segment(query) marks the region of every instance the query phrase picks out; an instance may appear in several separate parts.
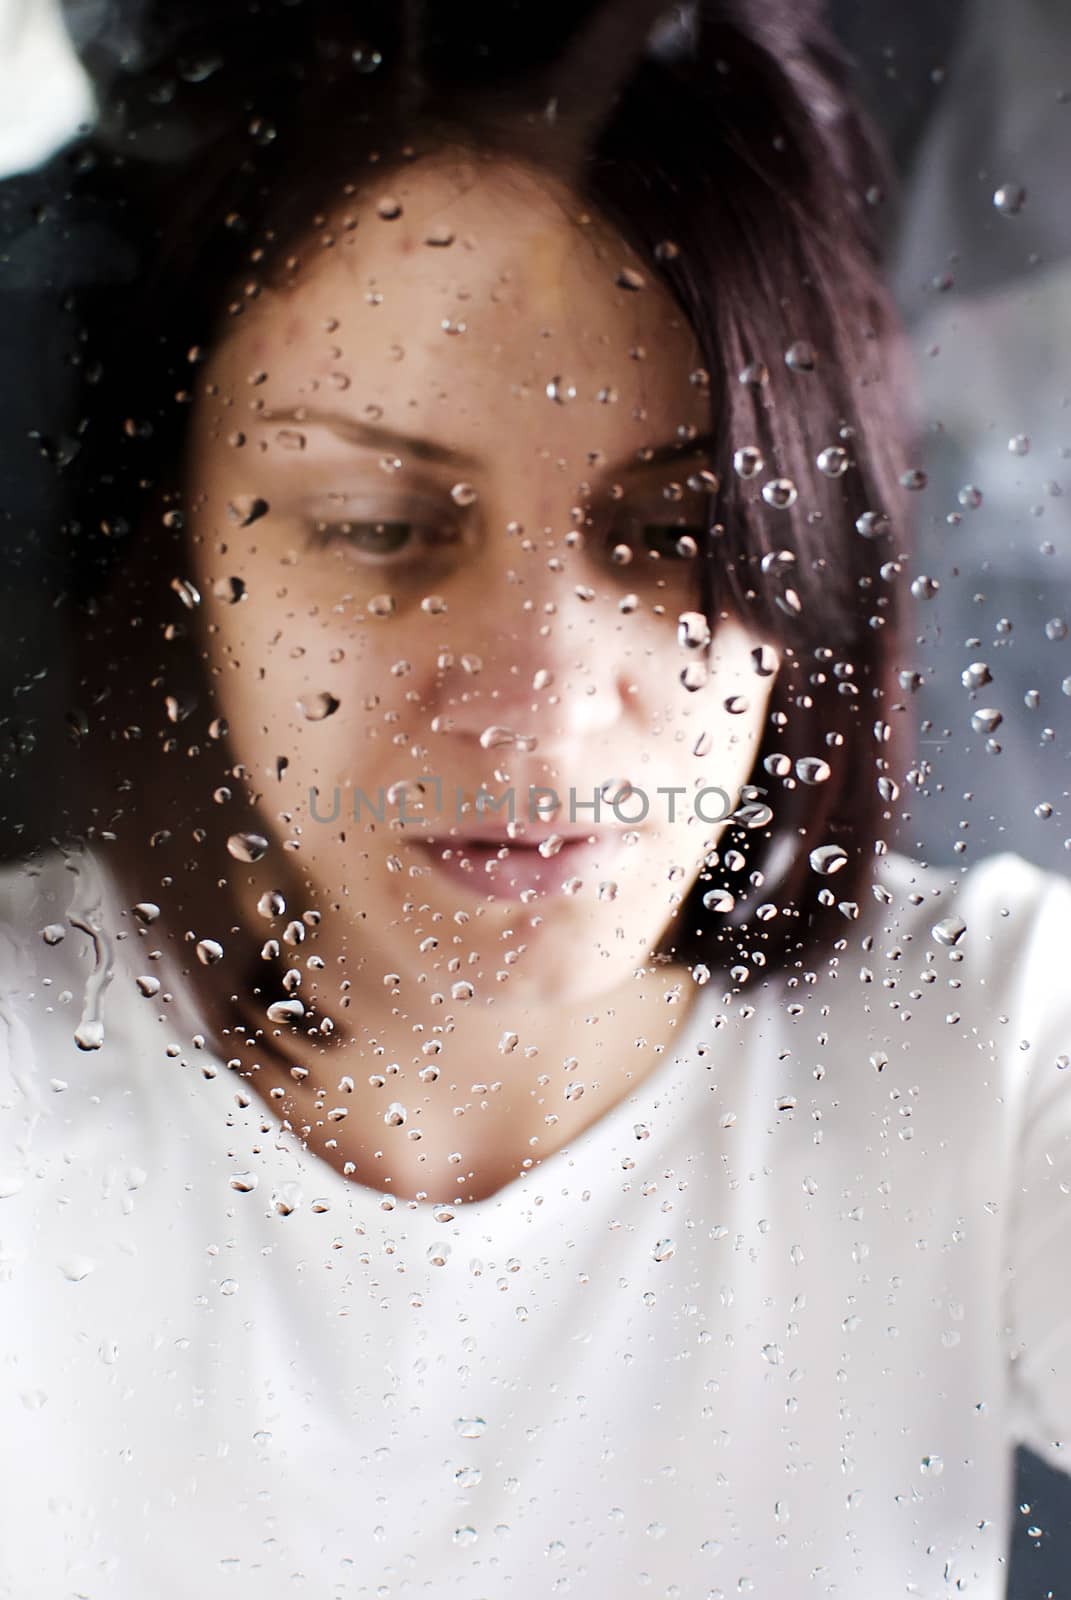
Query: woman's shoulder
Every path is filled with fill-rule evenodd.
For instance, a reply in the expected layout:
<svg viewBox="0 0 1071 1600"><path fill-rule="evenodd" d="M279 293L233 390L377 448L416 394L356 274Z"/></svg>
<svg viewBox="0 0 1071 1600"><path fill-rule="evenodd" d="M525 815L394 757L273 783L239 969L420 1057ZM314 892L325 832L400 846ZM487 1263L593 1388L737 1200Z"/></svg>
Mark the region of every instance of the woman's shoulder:
<svg viewBox="0 0 1071 1600"><path fill-rule="evenodd" d="M1010 851L989 856L965 868L932 866L893 852L881 860L873 882L881 934L905 944L910 939L937 958L943 950L957 965L962 984L982 988L1004 1013L1017 1013L1024 1018L1071 1014L1071 987L1064 975L1071 942L1071 881Z"/></svg>

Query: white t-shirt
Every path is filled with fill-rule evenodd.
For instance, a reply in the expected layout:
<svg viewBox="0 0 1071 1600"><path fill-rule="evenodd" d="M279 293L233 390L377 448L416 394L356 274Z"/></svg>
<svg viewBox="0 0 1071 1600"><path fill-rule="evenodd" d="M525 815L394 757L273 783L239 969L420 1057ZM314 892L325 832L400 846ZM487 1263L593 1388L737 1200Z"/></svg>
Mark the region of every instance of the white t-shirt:
<svg viewBox="0 0 1071 1600"><path fill-rule="evenodd" d="M346 1178L284 1131L258 1096L240 1110L234 1073L194 1043L198 1020L187 997L139 992L153 940L118 901L105 869L84 856L4 873L0 1187L0 1592L6 1599L353 1600L542 1600L546 1595L724 1597L1004 1595L1015 1440L1071 1471L1071 982L1071 887L1006 854L954 878L892 855L837 957L724 1004L717 978L699 992L676 1045L639 1089L578 1138L489 1199L462 1206L400 1200ZM100 1009L105 1042L86 1052L73 1039Z"/></svg>

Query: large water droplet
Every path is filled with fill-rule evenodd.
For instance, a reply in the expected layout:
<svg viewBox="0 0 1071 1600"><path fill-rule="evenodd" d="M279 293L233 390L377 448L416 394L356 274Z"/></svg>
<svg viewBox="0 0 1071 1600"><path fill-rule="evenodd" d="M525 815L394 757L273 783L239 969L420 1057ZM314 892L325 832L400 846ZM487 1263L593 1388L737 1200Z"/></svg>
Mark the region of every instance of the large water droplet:
<svg viewBox="0 0 1071 1600"><path fill-rule="evenodd" d="M336 697L327 692L321 692L304 697L298 702L299 708L307 721L319 721L330 717L338 709L340 702Z"/></svg>
<svg viewBox="0 0 1071 1600"><path fill-rule="evenodd" d="M250 864L259 861L269 850L269 842L264 836L254 833L237 832L227 838L227 849L233 858Z"/></svg>
<svg viewBox="0 0 1071 1600"><path fill-rule="evenodd" d="M682 613L678 618L677 635L679 646L689 649L706 649L711 641L711 631L707 617L700 612L690 611Z"/></svg>
<svg viewBox="0 0 1071 1600"><path fill-rule="evenodd" d="M762 498L767 504L777 509L788 509L795 504L798 497L798 492L795 483L790 478L778 478L768 481L762 488Z"/></svg>
<svg viewBox="0 0 1071 1600"><path fill-rule="evenodd" d="M765 466L765 461L761 451L755 446L746 446L735 450L733 457L733 468L737 475L744 480L752 479L762 472Z"/></svg>
<svg viewBox="0 0 1071 1600"><path fill-rule="evenodd" d="M811 851L809 857L810 865L815 872L824 876L831 875L841 870L848 862L847 853L840 847L836 845L823 845Z"/></svg>

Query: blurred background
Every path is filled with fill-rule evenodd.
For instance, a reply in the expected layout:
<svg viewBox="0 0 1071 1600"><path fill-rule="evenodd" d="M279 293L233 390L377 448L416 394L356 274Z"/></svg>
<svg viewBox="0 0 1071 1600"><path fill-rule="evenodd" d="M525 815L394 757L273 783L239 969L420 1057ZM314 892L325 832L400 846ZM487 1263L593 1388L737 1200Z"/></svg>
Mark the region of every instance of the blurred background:
<svg viewBox="0 0 1071 1600"><path fill-rule="evenodd" d="M918 360L919 419L914 641L902 684L905 711L917 731L917 755L902 791L899 848L935 863L962 864L1008 849L1059 873L1071 872L1071 175L1071 3L1052 0L832 0L828 12L895 163L900 188L884 201L889 269ZM65 587L57 528L65 517L63 466L77 452L79 333L67 299L75 285L121 286L137 269L118 233L66 204L70 144L93 125L141 62L144 0L0 0L0 525L5 573L0 592L0 853L9 858L48 840L56 824L55 755L78 728L67 662ZM1071 1481L1019 1452L1008 1600L1071 1596Z"/></svg>

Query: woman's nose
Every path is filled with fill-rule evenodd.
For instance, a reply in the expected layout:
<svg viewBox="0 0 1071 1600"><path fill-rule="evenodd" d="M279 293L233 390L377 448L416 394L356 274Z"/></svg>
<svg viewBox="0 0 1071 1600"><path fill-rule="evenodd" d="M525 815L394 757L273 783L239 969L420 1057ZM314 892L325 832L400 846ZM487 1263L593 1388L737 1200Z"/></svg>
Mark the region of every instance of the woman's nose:
<svg viewBox="0 0 1071 1600"><path fill-rule="evenodd" d="M530 594L506 615L492 598L468 619L466 649L447 652L438 681L437 708L444 731L481 740L487 745L501 730L536 740L540 747L576 743L606 734L628 714L629 690L616 629L608 633L597 608L563 583L550 611Z"/></svg>

